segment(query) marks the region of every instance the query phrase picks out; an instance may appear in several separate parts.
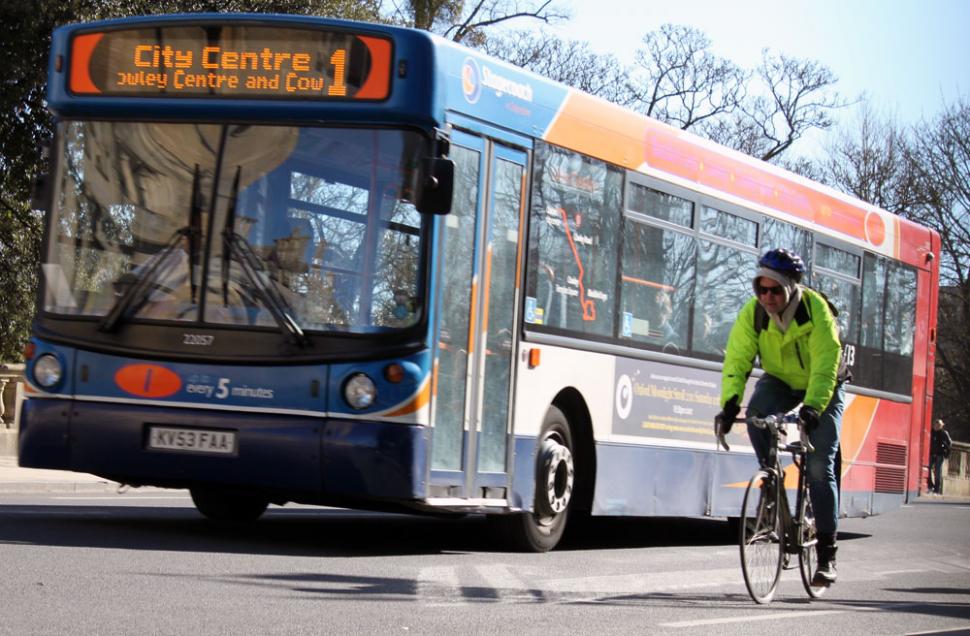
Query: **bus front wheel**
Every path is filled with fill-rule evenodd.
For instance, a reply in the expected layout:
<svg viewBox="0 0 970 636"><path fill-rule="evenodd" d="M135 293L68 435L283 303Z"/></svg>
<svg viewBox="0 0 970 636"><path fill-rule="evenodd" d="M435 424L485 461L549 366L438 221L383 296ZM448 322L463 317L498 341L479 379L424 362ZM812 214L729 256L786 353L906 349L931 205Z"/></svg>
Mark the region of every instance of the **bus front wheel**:
<svg viewBox="0 0 970 636"><path fill-rule="evenodd" d="M508 537L517 548L533 552L545 552L555 547L561 539L566 526L574 489L575 471L572 436L567 418L559 408L552 405L546 415L538 439L536 462L536 475L534 508L532 512L515 514L502 518Z"/></svg>
<svg viewBox="0 0 970 636"><path fill-rule="evenodd" d="M231 492L213 489L191 488L190 492L194 505L201 514L211 520L221 522L254 522L266 511L269 502L265 499Z"/></svg>

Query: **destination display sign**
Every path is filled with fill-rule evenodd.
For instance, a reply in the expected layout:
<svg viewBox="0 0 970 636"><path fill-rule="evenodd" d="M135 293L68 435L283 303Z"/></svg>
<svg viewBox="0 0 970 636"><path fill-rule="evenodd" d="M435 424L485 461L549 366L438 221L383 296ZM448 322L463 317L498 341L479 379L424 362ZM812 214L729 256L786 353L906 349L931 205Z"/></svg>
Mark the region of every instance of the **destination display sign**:
<svg viewBox="0 0 970 636"><path fill-rule="evenodd" d="M233 24L167 25L77 34L71 41L68 86L72 94L134 97L257 98L328 100L382 100L390 95L392 41L382 37L332 30Z"/></svg>

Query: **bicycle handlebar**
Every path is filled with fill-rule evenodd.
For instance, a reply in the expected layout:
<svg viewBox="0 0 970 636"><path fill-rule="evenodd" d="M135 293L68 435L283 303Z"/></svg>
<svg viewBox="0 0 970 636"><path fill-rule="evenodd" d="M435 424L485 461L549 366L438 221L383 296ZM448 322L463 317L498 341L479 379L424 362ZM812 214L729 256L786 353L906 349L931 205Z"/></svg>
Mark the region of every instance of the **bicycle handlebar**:
<svg viewBox="0 0 970 636"><path fill-rule="evenodd" d="M751 416L744 419L745 422L759 428L768 430L774 434L778 433L787 435L786 424L793 423L798 425L800 436L800 443L807 453L812 453L815 449L811 443L802 423L795 412L776 414L760 417ZM718 448L723 447L726 452L731 450L726 441L722 423L718 418L714 418L717 426L716 440Z"/></svg>

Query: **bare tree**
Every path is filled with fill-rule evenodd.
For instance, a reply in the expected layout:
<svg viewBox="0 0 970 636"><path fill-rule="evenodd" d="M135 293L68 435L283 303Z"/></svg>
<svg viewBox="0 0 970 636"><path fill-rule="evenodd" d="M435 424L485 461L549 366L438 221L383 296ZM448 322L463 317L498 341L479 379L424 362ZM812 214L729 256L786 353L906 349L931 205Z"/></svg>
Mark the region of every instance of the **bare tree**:
<svg viewBox="0 0 970 636"><path fill-rule="evenodd" d="M485 28L520 18L529 18L549 23L565 18L567 14L552 7L554 0L473 0L469 2L462 0L389 0L389 13L392 21L439 34L454 41L480 46L485 40Z"/></svg>
<svg viewBox="0 0 970 636"><path fill-rule="evenodd" d="M719 142L766 161L770 161L780 156L808 131L812 129L826 130L833 125L832 112L848 104L833 90L838 79L828 68L816 61L799 59L765 49L762 53L762 61L754 73L761 85L753 87L730 123L719 131L724 138L713 137Z"/></svg>
<svg viewBox="0 0 970 636"><path fill-rule="evenodd" d="M868 100L860 103L856 119L840 126L825 145L825 157L820 163L819 179L834 187L896 214L906 215L916 206L918 196L914 182L915 176L913 163L910 159L909 139L905 131L898 126L891 117L878 117Z"/></svg>
<svg viewBox="0 0 970 636"><path fill-rule="evenodd" d="M917 126L914 131L912 147L908 156L916 177L920 204L910 215L940 232L944 259L941 265L941 285L967 288L970 283L970 100L964 98L956 104L947 106L935 120Z"/></svg>
<svg viewBox="0 0 970 636"><path fill-rule="evenodd" d="M965 97L955 104L949 105L932 121L923 123L916 127L909 157L917 178L921 204L914 209L912 217L933 228L941 235L940 286L934 416L947 420L956 438L970 442L970 415L966 408L966 397L970 391L970 332L966 327L970 322L970 101Z"/></svg>
<svg viewBox="0 0 970 636"><path fill-rule="evenodd" d="M587 42L565 40L546 32L515 31L504 35L488 37L481 48L486 52L515 65L616 103L625 104L631 100L627 79L627 72L615 57L609 54L603 55L594 52Z"/></svg>
<svg viewBox="0 0 970 636"><path fill-rule="evenodd" d="M705 127L713 126L716 121L735 112L744 96L744 87L749 74L728 60L714 55L710 50L711 42L703 32L688 26L665 24L658 30L647 33L643 39L643 47L637 51L635 64L628 80L631 93L631 105L647 115L683 129L693 129L703 135Z"/></svg>

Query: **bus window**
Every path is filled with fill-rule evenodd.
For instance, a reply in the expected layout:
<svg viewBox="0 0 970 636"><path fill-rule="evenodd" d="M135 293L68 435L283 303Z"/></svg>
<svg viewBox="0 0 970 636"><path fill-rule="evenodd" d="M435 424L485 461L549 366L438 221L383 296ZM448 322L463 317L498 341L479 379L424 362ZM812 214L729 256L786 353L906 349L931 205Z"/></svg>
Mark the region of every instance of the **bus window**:
<svg viewBox="0 0 970 636"><path fill-rule="evenodd" d="M912 390L914 341L916 318L915 308L916 300L916 272L912 267L898 263L889 263L887 274L887 288L885 314L885 322L884 357L887 362L883 367L882 389L892 392L909 395Z"/></svg>
<svg viewBox="0 0 970 636"><path fill-rule="evenodd" d="M432 449L432 469L460 470L462 465L463 436L469 349L469 311L471 303L476 210L479 196L480 152L454 144L449 155L456 162L452 212L438 220L444 231L439 243L442 251L440 258L441 296L448 301L440 303L437 387L435 402L435 431Z"/></svg>
<svg viewBox="0 0 970 636"><path fill-rule="evenodd" d="M529 323L592 335L611 337L614 331L614 300L617 242L619 233L622 172L615 167L583 155L539 142L535 149L531 232L526 305L526 319Z"/></svg>
<svg viewBox="0 0 970 636"><path fill-rule="evenodd" d="M857 363L853 381L862 386L908 395L912 389L912 366L916 294L916 274L912 268L866 253L863 264L862 317L862 330Z"/></svg>
<svg viewBox="0 0 970 636"><path fill-rule="evenodd" d="M882 349L884 330L884 316L883 309L886 292L886 262L870 254L866 254L863 278L862 311L861 338L860 344L865 347L878 350Z"/></svg>
<svg viewBox="0 0 970 636"><path fill-rule="evenodd" d="M303 329L372 332L416 325L424 305L419 297L422 219L409 199L410 167L425 143L418 133L385 130L117 122L62 123L61 128L61 164L54 213L58 219L45 270L50 290L45 308L50 312L104 317L122 310L128 318L274 327L285 310ZM149 272L151 289L129 307L121 306L127 290L142 283ZM223 165L215 187L215 165ZM228 250L226 237L234 237Z"/></svg>
<svg viewBox="0 0 970 636"><path fill-rule="evenodd" d="M812 286L826 295L839 311L836 320L839 326L841 343L846 344L857 344L859 340L861 289L858 283L854 283L845 279L822 273L816 273Z"/></svg>
<svg viewBox="0 0 970 636"><path fill-rule="evenodd" d="M649 345L670 353L677 353L686 349L693 284L696 241L691 237L682 233L645 224L627 217L624 221L624 238L621 280L621 318L618 330L621 338Z"/></svg>
<svg viewBox="0 0 970 636"><path fill-rule="evenodd" d="M631 182L629 192L627 207L632 210L662 220L689 228L693 226L693 202Z"/></svg>
<svg viewBox="0 0 970 636"><path fill-rule="evenodd" d="M751 277L756 268L757 254L726 245L701 240L699 245L697 273L697 288L695 294L694 335L694 350L700 353L721 356L727 342L727 337L740 309L752 296Z"/></svg>
<svg viewBox="0 0 970 636"><path fill-rule="evenodd" d="M886 303L885 338L885 350L889 353L910 357L913 352L916 292L916 273L911 267L894 263L889 266Z"/></svg>
<svg viewBox="0 0 970 636"><path fill-rule="evenodd" d="M757 246L758 226L756 222L736 215L720 211L710 207L703 206L700 217L700 229L704 232L735 241L739 243L753 247Z"/></svg>
<svg viewBox="0 0 970 636"><path fill-rule="evenodd" d="M836 319L840 329L840 337L843 344L859 344L861 301L860 269L861 259L858 255L821 243L816 243L811 286L825 294L838 310L839 314Z"/></svg>
<svg viewBox="0 0 970 636"><path fill-rule="evenodd" d="M788 223L769 218L762 225L761 253L776 248L784 248L793 251L801 256L804 261L809 262L811 254L811 236L810 232Z"/></svg>
<svg viewBox="0 0 970 636"><path fill-rule="evenodd" d="M860 257L854 254L817 242L815 256L815 266L831 270L854 278L858 278L861 261Z"/></svg>

